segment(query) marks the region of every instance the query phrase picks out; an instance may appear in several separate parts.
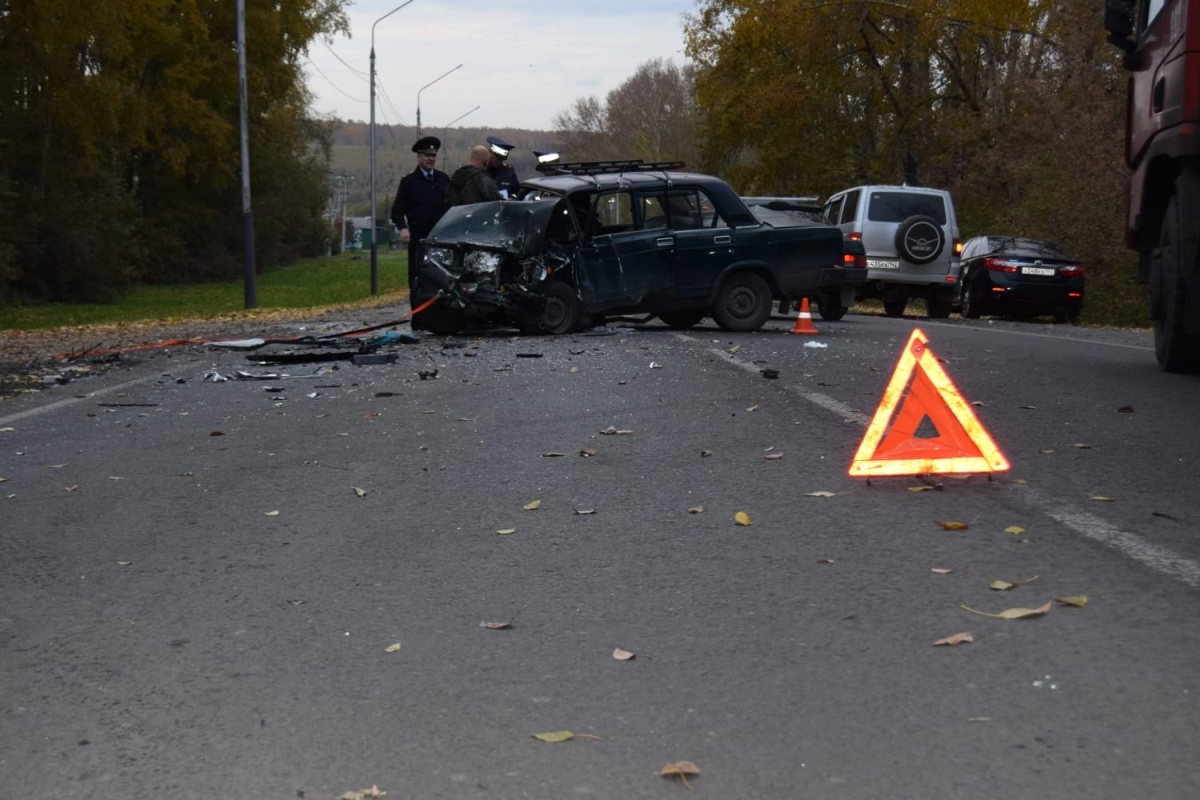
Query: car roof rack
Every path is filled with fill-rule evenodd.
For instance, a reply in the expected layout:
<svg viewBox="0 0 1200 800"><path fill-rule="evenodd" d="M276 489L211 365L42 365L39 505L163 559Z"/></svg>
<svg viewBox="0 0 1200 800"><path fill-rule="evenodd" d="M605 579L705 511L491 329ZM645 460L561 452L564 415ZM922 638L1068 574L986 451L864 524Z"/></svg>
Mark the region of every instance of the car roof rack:
<svg viewBox="0 0 1200 800"><path fill-rule="evenodd" d="M640 158L631 160L619 160L584 162L557 162L536 166L537 171L552 174L591 175L612 174L632 172L667 171L676 171L684 169L686 165L684 161L643 162Z"/></svg>

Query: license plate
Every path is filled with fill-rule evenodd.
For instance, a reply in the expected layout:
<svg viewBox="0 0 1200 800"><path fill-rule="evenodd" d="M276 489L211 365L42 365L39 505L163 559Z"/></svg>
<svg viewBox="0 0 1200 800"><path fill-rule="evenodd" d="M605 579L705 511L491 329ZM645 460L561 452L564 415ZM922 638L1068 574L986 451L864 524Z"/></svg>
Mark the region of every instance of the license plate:
<svg viewBox="0 0 1200 800"><path fill-rule="evenodd" d="M1056 270L1052 268L1034 267L1023 267L1020 273L1027 275L1052 276L1056 274Z"/></svg>
<svg viewBox="0 0 1200 800"><path fill-rule="evenodd" d="M875 269L894 270L899 269L899 261L877 259L873 259L867 258L867 269Z"/></svg>

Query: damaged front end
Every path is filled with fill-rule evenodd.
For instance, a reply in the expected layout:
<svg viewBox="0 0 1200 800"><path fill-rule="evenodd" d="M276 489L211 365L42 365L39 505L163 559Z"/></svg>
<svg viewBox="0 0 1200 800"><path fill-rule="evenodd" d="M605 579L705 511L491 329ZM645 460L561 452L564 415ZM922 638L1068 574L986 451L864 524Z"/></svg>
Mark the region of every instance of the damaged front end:
<svg viewBox="0 0 1200 800"><path fill-rule="evenodd" d="M560 276L574 265L575 238L573 223L561 199L530 201L498 201L451 208L423 242L414 306L433 296L439 300L415 316L413 326L439 334L454 334L470 327L514 326L526 332L539 332L547 298L541 293L555 274Z"/></svg>

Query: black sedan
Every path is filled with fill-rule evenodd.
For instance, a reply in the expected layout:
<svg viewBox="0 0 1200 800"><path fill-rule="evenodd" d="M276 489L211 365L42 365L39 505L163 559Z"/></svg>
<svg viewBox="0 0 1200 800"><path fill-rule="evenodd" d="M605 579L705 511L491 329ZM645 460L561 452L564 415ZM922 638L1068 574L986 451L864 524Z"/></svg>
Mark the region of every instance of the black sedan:
<svg viewBox="0 0 1200 800"><path fill-rule="evenodd" d="M1084 267L1049 242L1030 238L988 235L971 238L965 243L961 257L961 314L972 319L985 315L1001 315L1028 318L1039 315L1052 315L1056 322L1075 322L1082 308L1084 293Z"/></svg>

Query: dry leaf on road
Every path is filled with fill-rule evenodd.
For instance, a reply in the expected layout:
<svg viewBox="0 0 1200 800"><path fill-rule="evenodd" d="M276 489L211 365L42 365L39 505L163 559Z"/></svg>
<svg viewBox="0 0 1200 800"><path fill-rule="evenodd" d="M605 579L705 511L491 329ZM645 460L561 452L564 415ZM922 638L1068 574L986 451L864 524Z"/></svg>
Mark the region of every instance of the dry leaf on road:
<svg viewBox="0 0 1200 800"><path fill-rule="evenodd" d="M691 789L686 776L697 776L701 773L699 769L693 762L687 761L678 761L669 763L662 767L659 773L661 776L669 778L679 778L687 789Z"/></svg>
<svg viewBox="0 0 1200 800"><path fill-rule="evenodd" d="M989 582L989 588L993 590L1005 591L1016 587L1019 584L997 579L995 579Z"/></svg>
<svg viewBox="0 0 1200 800"><path fill-rule="evenodd" d="M1014 535L1020 535L1026 532L1024 528L1017 526L1010 526L1005 528L1003 532Z"/></svg>
<svg viewBox="0 0 1200 800"><path fill-rule="evenodd" d="M559 743L568 741L576 737L572 731L554 731L556 732L540 733L531 734L532 737L540 741L551 743Z"/></svg>
<svg viewBox="0 0 1200 800"><path fill-rule="evenodd" d="M1077 595L1075 596L1066 596L1056 597L1055 600L1062 604L1080 608L1086 607L1088 600L1088 595Z"/></svg>
<svg viewBox="0 0 1200 800"><path fill-rule="evenodd" d="M805 497L806 496L811 497L818 497L825 498L837 496L837 494L832 492L824 491L816 491L814 492L806 493Z"/></svg>
<svg viewBox="0 0 1200 800"><path fill-rule="evenodd" d="M943 575L952 573L954 569L948 568L931 568L930 572Z"/></svg>
<svg viewBox="0 0 1200 800"><path fill-rule="evenodd" d="M516 532L516 528L507 528L503 529L498 529L495 533L502 535L507 535L512 534Z"/></svg>
<svg viewBox="0 0 1200 800"><path fill-rule="evenodd" d="M614 660L623 661L627 661L635 658L635 654L631 652L618 647L614 649L612 656Z"/></svg>
<svg viewBox="0 0 1200 800"><path fill-rule="evenodd" d="M932 643L933 646L955 646L961 643L970 643L974 641L973 636L971 632L962 632L937 640Z"/></svg>
<svg viewBox="0 0 1200 800"><path fill-rule="evenodd" d="M1011 608L997 614L979 611L969 607L964 604L960 604L963 609L975 614L994 618L1010 620L1024 619L1041 616L1048 613L1051 610L1052 604L1048 602L1042 606L1037 608Z"/></svg>
<svg viewBox="0 0 1200 800"><path fill-rule="evenodd" d="M748 412L752 412L758 409L760 405L756 404L744 409Z"/></svg>
<svg viewBox="0 0 1200 800"><path fill-rule="evenodd" d="M541 506L541 501L542 500L538 499L526 504L523 507L524 510L537 510Z"/></svg>
<svg viewBox="0 0 1200 800"><path fill-rule="evenodd" d="M688 512L693 514L704 513L704 506L695 506L688 509Z"/></svg>
<svg viewBox="0 0 1200 800"><path fill-rule="evenodd" d="M280 515L280 511L278 510L273 510L265 513L266 516L270 516L272 517Z"/></svg>
<svg viewBox="0 0 1200 800"><path fill-rule="evenodd" d="M932 491L934 487L930 486L912 486L907 488L911 492L919 492Z"/></svg>
<svg viewBox="0 0 1200 800"><path fill-rule="evenodd" d="M1090 496L1089 499L1090 500L1098 502L1114 502L1114 498L1107 496Z"/></svg>
<svg viewBox="0 0 1200 800"><path fill-rule="evenodd" d="M390 653L398 652L401 648L401 643L397 642L385 648L385 652Z"/></svg>
<svg viewBox="0 0 1200 800"><path fill-rule="evenodd" d="M954 521L942 521L936 520L934 522L946 530L966 530L970 527L969 523Z"/></svg>
<svg viewBox="0 0 1200 800"><path fill-rule="evenodd" d="M781 451L776 453L770 453L763 456L764 460L777 460L782 459L784 454Z"/></svg>
<svg viewBox="0 0 1200 800"><path fill-rule="evenodd" d="M579 508L575 508L573 512L577 515L591 515L596 513L596 508L589 508L583 509Z"/></svg>
<svg viewBox="0 0 1200 800"><path fill-rule="evenodd" d="M749 515L745 511L740 511L735 514L734 519L735 523L742 526L751 526L753 523Z"/></svg>
<svg viewBox="0 0 1200 800"><path fill-rule="evenodd" d="M364 489L357 487L352 487L354 492L357 497L363 497L368 493Z"/></svg>

